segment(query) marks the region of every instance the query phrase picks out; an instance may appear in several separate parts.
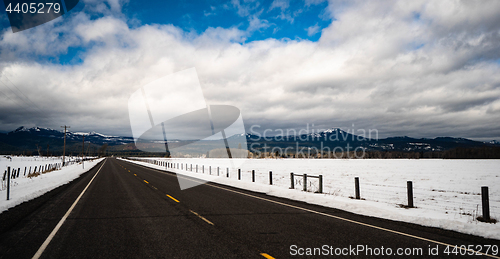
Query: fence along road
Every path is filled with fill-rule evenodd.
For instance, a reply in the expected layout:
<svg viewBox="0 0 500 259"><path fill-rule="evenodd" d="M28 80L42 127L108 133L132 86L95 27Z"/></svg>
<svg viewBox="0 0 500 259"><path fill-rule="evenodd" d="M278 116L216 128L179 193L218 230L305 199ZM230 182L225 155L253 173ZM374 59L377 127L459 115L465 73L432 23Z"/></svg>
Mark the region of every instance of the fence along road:
<svg viewBox="0 0 500 259"><path fill-rule="evenodd" d="M397 248L421 248L423 253L415 258L427 257L429 247L439 247L439 255L444 256L445 245L499 245L500 242L449 231L361 216L333 209L316 206L209 183L181 191L175 175L140 166L132 163L113 159L108 159L74 182L47 195L0 215L3 225L0 230L0 258L31 258L46 242L46 246L40 254L42 258L65 258L69 257L103 258L115 257L138 258L148 257L163 258L289 258L299 248L316 248L328 245L338 249L360 245L371 248L391 248L394 254ZM46 241L71 206L72 210L49 242ZM294 244L294 250L289 249Z"/></svg>

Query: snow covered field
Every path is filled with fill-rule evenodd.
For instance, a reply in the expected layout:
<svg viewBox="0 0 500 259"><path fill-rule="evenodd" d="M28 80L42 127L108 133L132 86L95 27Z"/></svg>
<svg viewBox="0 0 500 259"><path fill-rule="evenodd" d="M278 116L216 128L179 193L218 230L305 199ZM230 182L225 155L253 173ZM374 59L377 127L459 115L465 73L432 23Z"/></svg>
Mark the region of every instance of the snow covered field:
<svg viewBox="0 0 500 259"><path fill-rule="evenodd" d="M31 172L35 171L35 167L37 167L37 172L40 166L44 167L47 165L52 165L58 163L62 163L62 157L48 157L28 156L22 157L24 156L8 156L2 155L4 156L0 156L0 173L2 178L4 173L8 166L10 166L12 171L13 169L17 170L20 169L20 176L23 175L26 168L26 176L30 171L31 166ZM74 157L68 156L65 158L66 162L73 161L81 158L79 157Z"/></svg>
<svg viewBox="0 0 500 259"><path fill-rule="evenodd" d="M500 221L500 160L450 160L424 159L416 160L396 159L392 160L382 159L351 160L343 159L250 159L240 160L192 158L188 159L168 159L150 158L157 160L168 161L182 166L183 170L173 168L175 172L198 177L211 181L270 194L276 196L305 201L310 203L337 208L361 214L443 228L491 238L500 239L500 224L481 223L475 219L482 214L481 201L481 186L489 186L490 216ZM308 192L302 192L302 177L295 177L295 190L290 190L290 172L312 175L323 175L324 183L323 194L314 193L318 186L318 179L308 179ZM413 181L414 205L418 208L404 209L400 205L407 205L407 181ZM355 200L348 197L354 196L354 177L359 177L361 198L366 200ZM256 183L251 182L251 170L256 171ZM238 182L237 168L241 168L243 178ZM269 186L269 170L273 175L273 186ZM224 173L230 167L230 178L226 178ZM221 176L217 178L217 166ZM156 168L163 167L146 164ZM192 163L193 172L189 171ZM232 167L231 162L238 167ZM195 172L198 164L198 173ZM212 175L209 175L210 166Z"/></svg>
<svg viewBox="0 0 500 259"><path fill-rule="evenodd" d="M79 177L80 175L89 170L103 159L96 159L93 161L86 161L84 165L86 169L83 169L81 164L76 163L62 168L61 170L57 170L43 174L37 177L29 178L23 175L24 171L24 167L32 166L33 170L35 166L58 163L62 162L62 158L58 157L41 158L39 157L12 157L12 161L2 156L0 160L0 167L2 176L7 165L12 167L10 168L22 168L19 178L11 179L10 200L6 200L6 195L5 181L2 181L2 188L0 188L0 213L25 201L30 200L42 195L47 192L67 183ZM67 156L65 161L69 161Z"/></svg>

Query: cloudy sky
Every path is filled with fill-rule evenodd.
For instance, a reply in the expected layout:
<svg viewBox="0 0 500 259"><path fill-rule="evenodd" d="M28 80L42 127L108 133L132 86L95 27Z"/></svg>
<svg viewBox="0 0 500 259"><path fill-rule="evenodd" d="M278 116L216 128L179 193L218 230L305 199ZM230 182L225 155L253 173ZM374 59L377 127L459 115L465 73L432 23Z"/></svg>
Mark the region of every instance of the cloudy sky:
<svg viewBox="0 0 500 259"><path fill-rule="evenodd" d="M269 1L245 0L218 1L212 0L200 1L82 0L70 13L40 26L17 33L12 32L4 9L0 13L0 131L10 131L22 125L57 128L66 124L76 131L96 131L107 134L132 136L127 105L130 95L144 85L169 74L195 67L208 104L233 105L240 108L246 127L259 124L262 129L300 129L314 124L314 128L377 129L381 137L390 136L434 137L441 136L464 137L481 140L500 139L500 1L328 1L316 0L294 1L281 0Z"/></svg>

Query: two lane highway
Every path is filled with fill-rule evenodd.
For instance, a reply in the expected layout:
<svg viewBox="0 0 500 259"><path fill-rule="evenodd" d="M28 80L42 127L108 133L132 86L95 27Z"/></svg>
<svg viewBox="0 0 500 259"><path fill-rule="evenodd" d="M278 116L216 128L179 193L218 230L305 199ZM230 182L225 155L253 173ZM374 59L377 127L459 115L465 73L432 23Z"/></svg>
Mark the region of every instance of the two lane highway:
<svg viewBox="0 0 500 259"><path fill-rule="evenodd" d="M382 253L412 252L403 257L429 258L430 249L438 247L441 257L447 245L499 245L500 241L486 239L433 228L361 216L341 211L209 183L181 191L175 174L148 168L118 159L107 159L99 170L95 168L81 179L45 202L31 214L26 214L20 222L14 223L0 234L0 242L8 241L8 245L0 246L1 258L29 258L39 251L41 258L257 258L283 258L298 257L300 253L315 252L327 253L324 246L333 248L328 252L347 252L350 246L365 249L356 256L361 258ZM80 198L57 230L57 224L81 193ZM53 237L47 242L52 231ZM31 222L32 216L37 222ZM351 249L349 255L354 256Z"/></svg>

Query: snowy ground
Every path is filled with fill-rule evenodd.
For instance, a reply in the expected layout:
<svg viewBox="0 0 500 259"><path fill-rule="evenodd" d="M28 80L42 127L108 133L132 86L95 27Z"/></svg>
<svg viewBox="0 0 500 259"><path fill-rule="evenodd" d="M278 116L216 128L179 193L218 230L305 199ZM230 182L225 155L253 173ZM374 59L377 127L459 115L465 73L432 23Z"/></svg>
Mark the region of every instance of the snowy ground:
<svg viewBox="0 0 500 259"><path fill-rule="evenodd" d="M0 156L0 177L2 177L4 173L8 166L10 166L12 171L13 169L17 170L20 169L20 176L23 175L26 170L26 176L30 171L33 172L36 166L38 172L40 166L44 167L47 165L53 165L57 163L62 163L62 157L49 157L27 156L8 156L2 155L4 156ZM66 162L73 161L81 159L80 157L76 157L66 156L65 159Z"/></svg>
<svg viewBox="0 0 500 259"><path fill-rule="evenodd" d="M25 201L30 200L42 195L47 192L67 183L79 177L80 175L89 170L103 159L96 159L93 161L86 161L84 165L85 169L82 168L82 164L77 163L72 165L66 166L59 170L52 171L41 175L37 177L29 178L23 175L24 169L21 169L20 177L12 180L11 179L10 200L6 200L6 181L2 181L2 186L0 189L0 213ZM32 166L33 170L35 166L40 166L40 165L60 163L62 159L59 157L39 158L41 157L13 157L12 161L2 156L0 160L0 167L2 175L7 166L11 166L11 168L22 168ZM68 156L65 160L68 161Z"/></svg>
<svg viewBox="0 0 500 259"><path fill-rule="evenodd" d="M253 159L228 161L228 159L153 159L167 161L181 165L183 169L173 169L174 172L198 177L206 180L274 195L340 209L360 214L448 229L490 238L500 239L500 223L494 224L478 222L475 217L482 215L481 200L481 186L489 186L490 216L500 221L500 160L406 160L402 159L386 160L368 159L364 160L322 159ZM319 185L317 179L308 179L308 192L302 192L302 177L295 178L295 190L291 190L290 172L312 175L323 175L324 181L323 194L314 193ZM414 205L418 208L406 209L399 206L407 204L407 181L413 181ZM361 200L355 200L348 197L354 196L354 177L359 177L360 183ZM251 182L251 170L256 171L256 183ZM269 186L269 171L273 172L273 186ZM241 168L242 180L238 181L237 168ZM230 168L230 178L225 177L226 168ZM141 163L159 169L164 167ZM217 177L217 166L221 176ZM193 173L189 170L193 165Z"/></svg>

